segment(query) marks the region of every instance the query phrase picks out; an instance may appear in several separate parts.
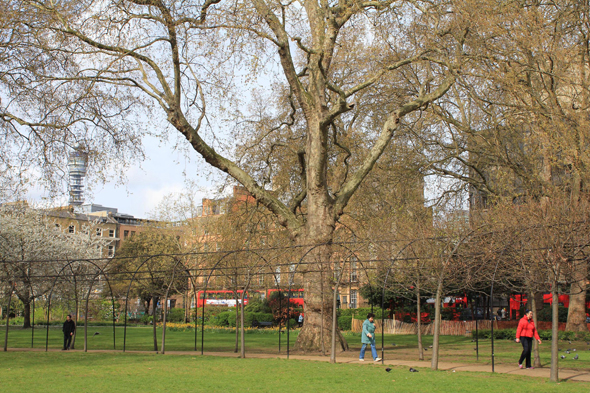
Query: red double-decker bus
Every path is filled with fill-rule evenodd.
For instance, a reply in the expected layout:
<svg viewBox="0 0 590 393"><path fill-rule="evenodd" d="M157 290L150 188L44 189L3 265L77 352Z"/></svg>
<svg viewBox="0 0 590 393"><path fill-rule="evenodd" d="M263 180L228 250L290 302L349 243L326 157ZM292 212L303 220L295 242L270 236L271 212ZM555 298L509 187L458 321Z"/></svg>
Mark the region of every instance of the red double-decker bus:
<svg viewBox="0 0 590 393"><path fill-rule="evenodd" d="M294 306L299 307L304 307L304 290L301 288L297 288L295 289L291 289L291 291L283 289L279 291L285 296L290 295L290 301ZM268 289L267 295L269 299L273 292L278 292L278 289L274 288L275 289Z"/></svg>
<svg viewBox="0 0 590 393"><path fill-rule="evenodd" d="M241 304L242 290L238 290L237 293L239 299L236 302L236 297L234 291L226 290L207 290L205 294L204 291L197 291L197 308L203 307L204 304L210 305L219 306L235 307L237 303ZM244 299L244 305L248 305L248 293L246 292Z"/></svg>

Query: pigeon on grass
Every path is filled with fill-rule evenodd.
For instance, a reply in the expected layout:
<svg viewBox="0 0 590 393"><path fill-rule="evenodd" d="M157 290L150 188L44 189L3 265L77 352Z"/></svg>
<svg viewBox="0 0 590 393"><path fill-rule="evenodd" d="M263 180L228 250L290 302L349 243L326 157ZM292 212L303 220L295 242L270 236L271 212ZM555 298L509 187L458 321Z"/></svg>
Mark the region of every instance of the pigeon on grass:
<svg viewBox="0 0 590 393"><path fill-rule="evenodd" d="M389 368L386 368L385 371L387 372L389 372L393 369Z"/></svg>
<svg viewBox="0 0 590 393"><path fill-rule="evenodd" d="M419 371L413 368L410 368L409 371L412 372L419 372Z"/></svg>
<svg viewBox="0 0 590 393"><path fill-rule="evenodd" d="M100 332L96 332L92 335L95 336L96 336L100 334Z"/></svg>

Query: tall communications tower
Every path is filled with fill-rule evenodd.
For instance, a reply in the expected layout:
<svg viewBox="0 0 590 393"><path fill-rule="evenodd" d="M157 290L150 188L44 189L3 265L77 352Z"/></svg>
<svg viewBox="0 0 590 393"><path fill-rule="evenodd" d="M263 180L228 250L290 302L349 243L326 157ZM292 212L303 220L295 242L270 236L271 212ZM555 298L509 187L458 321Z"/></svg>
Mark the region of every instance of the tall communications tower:
<svg viewBox="0 0 590 393"><path fill-rule="evenodd" d="M87 170L88 154L83 151L83 147L80 144L69 156L68 162L69 176L69 204L73 206L79 206L83 204L84 200L84 180Z"/></svg>

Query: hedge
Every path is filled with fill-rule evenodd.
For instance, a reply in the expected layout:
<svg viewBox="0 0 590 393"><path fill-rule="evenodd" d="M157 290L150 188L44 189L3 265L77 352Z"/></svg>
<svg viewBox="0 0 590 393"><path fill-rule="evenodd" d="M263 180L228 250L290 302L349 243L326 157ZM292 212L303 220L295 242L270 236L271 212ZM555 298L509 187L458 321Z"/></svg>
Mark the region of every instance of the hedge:
<svg viewBox="0 0 590 393"><path fill-rule="evenodd" d="M559 331L558 338L560 340L590 341L590 332ZM516 329L494 329L494 338L499 339L514 340L516 337ZM538 332L540 339L547 341L552 339L552 334L551 330L540 330ZM479 329L477 336L482 339L491 339L491 329ZM473 329L472 333L472 337L475 338L477 333Z"/></svg>

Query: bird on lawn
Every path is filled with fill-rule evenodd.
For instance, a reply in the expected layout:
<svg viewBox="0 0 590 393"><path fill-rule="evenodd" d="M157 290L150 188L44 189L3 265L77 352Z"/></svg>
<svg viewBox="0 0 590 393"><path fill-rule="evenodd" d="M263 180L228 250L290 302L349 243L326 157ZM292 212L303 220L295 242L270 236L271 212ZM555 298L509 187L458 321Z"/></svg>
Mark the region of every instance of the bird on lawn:
<svg viewBox="0 0 590 393"><path fill-rule="evenodd" d="M429 348L433 348L433 345L430 345Z"/></svg>
<svg viewBox="0 0 590 393"><path fill-rule="evenodd" d="M417 372L419 371L413 368L410 368L409 371L412 372Z"/></svg>
<svg viewBox="0 0 590 393"><path fill-rule="evenodd" d="M564 359L567 358L563 355L562 354L561 359Z"/></svg>
<svg viewBox="0 0 590 393"><path fill-rule="evenodd" d="M566 354L570 354L570 351L568 350L566 350Z"/></svg>
<svg viewBox="0 0 590 393"><path fill-rule="evenodd" d="M95 336L100 334L100 332L96 332L92 335Z"/></svg>
<svg viewBox="0 0 590 393"><path fill-rule="evenodd" d="M578 355L575 355L573 359L574 360L578 360L579 359Z"/></svg>
<svg viewBox="0 0 590 393"><path fill-rule="evenodd" d="M389 372L393 369L389 368L386 368L385 371L387 372Z"/></svg>
<svg viewBox="0 0 590 393"><path fill-rule="evenodd" d="M573 351L575 352L576 350L574 347Z"/></svg>
<svg viewBox="0 0 590 393"><path fill-rule="evenodd" d="M571 344L572 344L571 340L568 340L568 343Z"/></svg>

